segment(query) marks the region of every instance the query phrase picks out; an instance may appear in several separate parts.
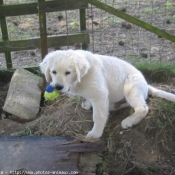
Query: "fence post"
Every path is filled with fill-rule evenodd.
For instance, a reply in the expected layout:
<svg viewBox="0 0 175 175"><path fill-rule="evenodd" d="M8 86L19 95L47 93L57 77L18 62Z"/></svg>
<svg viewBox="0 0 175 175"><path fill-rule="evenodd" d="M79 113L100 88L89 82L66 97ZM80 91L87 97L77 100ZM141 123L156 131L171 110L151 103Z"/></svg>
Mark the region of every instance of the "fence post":
<svg viewBox="0 0 175 175"><path fill-rule="evenodd" d="M40 42L41 52L42 60L48 52L47 41L47 36L46 21L46 13L45 0L38 0L38 11L39 17L40 33Z"/></svg>
<svg viewBox="0 0 175 175"><path fill-rule="evenodd" d="M9 40L8 34L8 30L5 16L5 12L4 11L4 15L0 16L0 20L2 35L2 40L5 41ZM12 64L11 53L6 51L7 52L3 52L5 53L6 64L7 68L12 68ZM3 0L0 0L0 5L3 5Z"/></svg>
<svg viewBox="0 0 175 175"><path fill-rule="evenodd" d="M80 30L81 32L85 32L86 30L86 10L85 9L81 9L79 10L80 20ZM88 44L82 44L82 49L85 50L86 50L88 46L86 45Z"/></svg>

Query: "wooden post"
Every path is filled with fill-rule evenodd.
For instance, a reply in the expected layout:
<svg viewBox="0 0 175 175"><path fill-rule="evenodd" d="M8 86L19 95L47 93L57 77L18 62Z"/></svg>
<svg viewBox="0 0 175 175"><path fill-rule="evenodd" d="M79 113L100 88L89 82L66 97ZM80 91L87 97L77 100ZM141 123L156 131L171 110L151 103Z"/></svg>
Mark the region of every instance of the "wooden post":
<svg viewBox="0 0 175 175"><path fill-rule="evenodd" d="M1 30L2 32L2 40L5 41L9 40L8 34L8 30L6 21L5 12L4 13L0 15ZM7 68L12 68L12 64L11 53L7 51L3 52L5 53L6 64ZM0 0L0 6L4 5L3 4L3 0Z"/></svg>
<svg viewBox="0 0 175 175"><path fill-rule="evenodd" d="M86 30L86 13L85 9L81 9L79 10L80 20L80 30L81 32L85 32ZM86 45L88 44L82 44L82 49L85 50L86 50L88 46Z"/></svg>
<svg viewBox="0 0 175 175"><path fill-rule="evenodd" d="M42 60L48 52L47 41L47 36L46 21L46 11L45 4L45 0L38 0L38 11L39 17L40 33L40 42L41 52Z"/></svg>

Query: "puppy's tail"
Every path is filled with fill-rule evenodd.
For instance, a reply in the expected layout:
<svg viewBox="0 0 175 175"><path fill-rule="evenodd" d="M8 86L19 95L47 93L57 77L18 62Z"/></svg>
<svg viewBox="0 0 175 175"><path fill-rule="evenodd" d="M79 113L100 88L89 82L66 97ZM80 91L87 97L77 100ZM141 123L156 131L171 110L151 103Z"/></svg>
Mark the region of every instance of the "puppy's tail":
<svg viewBox="0 0 175 175"><path fill-rule="evenodd" d="M154 96L158 97L163 98L169 101L175 102L175 95L171 93L163 91L164 90L159 90L149 85L148 86L148 94Z"/></svg>

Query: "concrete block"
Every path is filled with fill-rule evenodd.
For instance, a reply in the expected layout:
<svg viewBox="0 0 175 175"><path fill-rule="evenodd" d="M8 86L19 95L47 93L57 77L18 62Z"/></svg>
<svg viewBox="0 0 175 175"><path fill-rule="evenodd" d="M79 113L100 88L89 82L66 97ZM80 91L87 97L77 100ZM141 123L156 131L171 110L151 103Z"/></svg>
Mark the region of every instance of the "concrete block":
<svg viewBox="0 0 175 175"><path fill-rule="evenodd" d="M5 111L11 114L15 115L15 119L26 121L35 119L39 111L41 96L41 88L43 85L43 80L40 76L35 75L30 72L23 69L17 69L14 73L12 77L7 95L3 109Z"/></svg>

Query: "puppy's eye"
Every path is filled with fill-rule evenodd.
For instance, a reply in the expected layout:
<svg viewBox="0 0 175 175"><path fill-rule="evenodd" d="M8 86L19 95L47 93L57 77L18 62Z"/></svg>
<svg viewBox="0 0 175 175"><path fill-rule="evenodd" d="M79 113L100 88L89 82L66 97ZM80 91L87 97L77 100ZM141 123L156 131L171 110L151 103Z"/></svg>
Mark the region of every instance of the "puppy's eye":
<svg viewBox="0 0 175 175"><path fill-rule="evenodd" d="M65 75L69 75L71 72L70 71L66 71L65 74Z"/></svg>
<svg viewBox="0 0 175 175"><path fill-rule="evenodd" d="M54 74L58 73L54 70L51 72Z"/></svg>

